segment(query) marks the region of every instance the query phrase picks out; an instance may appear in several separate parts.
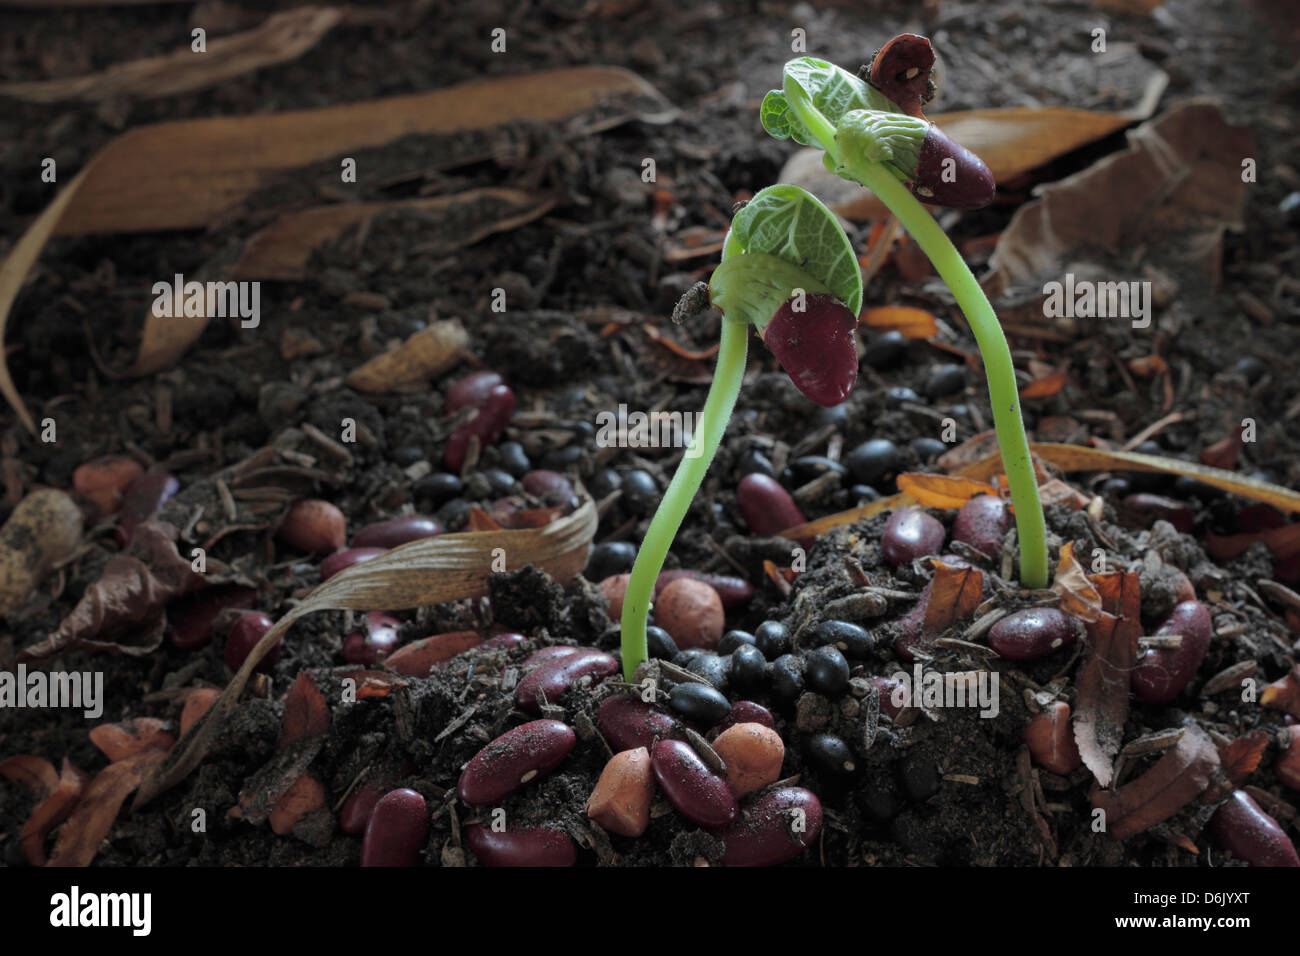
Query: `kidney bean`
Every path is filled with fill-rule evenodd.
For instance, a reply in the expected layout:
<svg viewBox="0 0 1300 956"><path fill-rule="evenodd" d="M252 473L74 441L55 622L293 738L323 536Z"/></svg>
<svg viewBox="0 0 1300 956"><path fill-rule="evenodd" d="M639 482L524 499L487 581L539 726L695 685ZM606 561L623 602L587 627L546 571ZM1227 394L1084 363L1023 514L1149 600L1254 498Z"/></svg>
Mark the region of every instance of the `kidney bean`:
<svg viewBox="0 0 1300 956"><path fill-rule="evenodd" d="M796 311L794 298L783 303L761 334L765 343L773 353L796 386L806 397L824 407L831 407L844 402L855 384L858 368L855 338L858 320L843 302L830 293L806 294L801 310Z"/></svg>
<svg viewBox="0 0 1300 956"><path fill-rule="evenodd" d="M549 505L568 505L576 502L577 498L572 483L563 473L547 470L533 470L523 476L521 483L525 492L541 499Z"/></svg>
<svg viewBox="0 0 1300 956"><path fill-rule="evenodd" d="M669 706L677 713L686 719L702 726L712 726L726 717L730 710L730 705L726 697L713 686L694 682L679 684L673 687L669 695Z"/></svg>
<svg viewBox="0 0 1300 956"><path fill-rule="evenodd" d="M130 482L124 489L115 537L119 545L124 546L130 542L138 526L156 515L161 508L179 490L179 481L168 473L156 472L141 475Z"/></svg>
<svg viewBox="0 0 1300 956"><path fill-rule="evenodd" d="M939 553L943 545L945 533L943 526L938 520L917 508L905 507L894 511L887 523L881 539L883 555L890 564L896 567L920 557Z"/></svg>
<svg viewBox="0 0 1300 956"><path fill-rule="evenodd" d="M101 515L109 515L116 511L121 504L123 493L130 484L144 474L144 468L139 462L127 455L116 454L99 457L83 464L73 472L73 487L76 492L94 504Z"/></svg>
<svg viewBox="0 0 1300 956"><path fill-rule="evenodd" d="M713 748L726 765L725 777L728 787L736 798L740 799L780 779L785 747L780 736L771 728L758 723L739 723L727 729L712 742Z"/></svg>
<svg viewBox="0 0 1300 956"><path fill-rule="evenodd" d="M167 617L169 624L171 641L178 649L191 650L206 646L211 640L216 619L225 609L252 609L257 601L257 592L253 589L235 585L217 585L173 601L167 606Z"/></svg>
<svg viewBox="0 0 1300 956"><path fill-rule="evenodd" d="M254 647L273 626L275 622L267 615L260 612L250 612L240 616L232 628L227 638L224 655L226 664L233 670L237 670L244 662ZM278 661L281 653L281 642L277 641L257 664L255 671L266 672Z"/></svg>
<svg viewBox="0 0 1300 956"><path fill-rule="evenodd" d="M454 473L459 473L464 465L470 438L477 437L481 447L495 444L504 432L514 412L515 400L513 392L505 384L493 387L475 413L466 421L456 426L448 440L444 453L443 463L445 468Z"/></svg>
<svg viewBox="0 0 1300 956"><path fill-rule="evenodd" d="M737 488L737 505L747 526L754 533L763 536L774 536L788 528L805 523L805 518L789 493L775 480L760 473L750 473L743 478Z"/></svg>
<svg viewBox="0 0 1300 956"><path fill-rule="evenodd" d="M652 767L658 784L674 807L691 821L708 828L724 828L735 819L738 811L737 805L724 779L709 768L688 743L675 740L662 740L655 744L652 753Z"/></svg>
<svg viewBox="0 0 1300 956"><path fill-rule="evenodd" d="M598 707L596 722L599 730L615 752L652 747L657 738L667 737L677 726L673 717L655 706L630 695L619 693L606 698Z"/></svg>
<svg viewBox="0 0 1300 956"><path fill-rule="evenodd" d="M540 665L528 673L516 687L515 701L517 706L531 714L540 711L537 699L539 690L545 694L546 700L551 703L558 701L573 683L587 677L601 679L617 672L619 668L617 660L609 654L593 649L579 649L578 653L563 656Z"/></svg>
<svg viewBox="0 0 1300 956"><path fill-rule="evenodd" d="M299 499L290 506L277 532L278 536L290 546L306 552L321 553L336 551L344 546L346 539L346 521L341 511L329 502L316 499Z"/></svg>
<svg viewBox="0 0 1300 956"><path fill-rule="evenodd" d="M367 561L384 553L386 549L379 547L355 547L342 550L329 555L322 560L320 567L321 582L326 581L342 571L357 564Z"/></svg>
<svg viewBox="0 0 1300 956"><path fill-rule="evenodd" d="M1274 819L1263 811L1252 797L1243 790L1236 790L1215 812L1209 821L1208 830L1217 845L1253 866L1264 867L1300 867L1300 859L1292 842Z"/></svg>
<svg viewBox="0 0 1300 956"><path fill-rule="evenodd" d="M414 867L419 861L419 854L427 839L429 826L429 812L424 798L414 790L405 788L392 791L379 799L369 817L363 838L360 863L364 867Z"/></svg>
<svg viewBox="0 0 1300 956"><path fill-rule="evenodd" d="M1030 721L1023 732L1023 739L1036 763L1054 773L1065 776L1070 774L1081 765L1082 761L1074 736L1070 718L1070 706L1062 701L1055 701Z"/></svg>
<svg viewBox="0 0 1300 956"><path fill-rule="evenodd" d="M464 830L465 842L474 853L480 864L487 867L572 867L577 861L576 847L572 839L564 832L545 827L511 830L496 832L478 823L469 823Z"/></svg>
<svg viewBox="0 0 1300 956"><path fill-rule="evenodd" d="M747 808L740 820L720 834L725 846L723 865L739 867L761 867L781 864L797 857L817 840L822 826L822 808L819 800L811 791L797 787L786 787L765 794Z"/></svg>
<svg viewBox="0 0 1300 956"><path fill-rule="evenodd" d="M765 707L752 701L743 700L732 703L730 712L710 733L715 737L736 724L745 723L756 723L766 727L774 729L774 718L770 711Z"/></svg>
<svg viewBox="0 0 1300 956"><path fill-rule="evenodd" d="M457 381L448 389L443 410L448 414L454 414L466 408L478 408L484 403L493 389L504 384L503 378L495 371L485 370L472 373Z"/></svg>
<svg viewBox="0 0 1300 956"><path fill-rule="evenodd" d="M1175 606L1166 621L1155 631L1157 635L1181 634L1183 639L1178 649L1148 649L1141 653L1131 674L1131 689L1140 700L1151 703L1165 703L1173 700L1193 677L1203 661L1211 639L1213 627L1208 610L1198 601L1185 601Z"/></svg>
<svg viewBox="0 0 1300 956"><path fill-rule="evenodd" d="M371 523L360 529L353 537L351 544L352 549L367 548L389 549L417 540L423 539L441 534L443 529L434 518L423 515L414 514Z"/></svg>
<svg viewBox="0 0 1300 956"><path fill-rule="evenodd" d="M384 795L384 787L375 780L367 780L353 790L345 800L340 810L339 824L342 831L347 834L354 835L364 833L370 818L377 804Z"/></svg>
<svg viewBox="0 0 1300 956"><path fill-rule="evenodd" d="M725 613L718 593L705 583L687 578L679 578L666 586L654 604L655 623L667 631L680 649L716 647L725 628Z"/></svg>
<svg viewBox="0 0 1300 956"><path fill-rule="evenodd" d="M486 805L494 803L531 781L550 772L571 753L576 743L576 736L572 728L558 721L545 719L528 722L504 733L486 746L467 764L459 780L458 793L461 800L470 805Z"/></svg>
<svg viewBox="0 0 1300 956"><path fill-rule="evenodd" d="M1122 501L1123 506L1135 514L1151 520L1166 520L1182 533L1190 533L1194 526L1194 517L1190 509L1182 502L1164 496L1146 492L1139 492L1125 497Z"/></svg>
<svg viewBox="0 0 1300 956"><path fill-rule="evenodd" d="M897 718L904 708L903 704L894 702L894 691L902 686L899 682L888 678L876 676L869 679L871 684L875 687L878 693L879 706L880 712L888 714L891 718Z"/></svg>
<svg viewBox="0 0 1300 956"><path fill-rule="evenodd" d="M1013 612L995 623L988 634L988 645L1002 657L1012 660L1035 660L1074 643L1078 635L1079 626L1074 619L1053 607L1036 607Z"/></svg>
<svg viewBox="0 0 1300 956"><path fill-rule="evenodd" d="M482 647L492 649L502 649L511 650L525 643L528 639L525 635L514 632L506 632L494 636L483 642Z"/></svg>
<svg viewBox="0 0 1300 956"><path fill-rule="evenodd" d="M538 666L571 656L580 652L585 649L574 646L564 645L553 645L538 649L523 661L521 665L525 669Z"/></svg>
<svg viewBox="0 0 1300 956"><path fill-rule="evenodd" d="M607 831L630 837L640 837L649 825L650 807L654 792L654 780L649 751L644 747L617 752L606 764L585 806L586 814Z"/></svg>
<svg viewBox="0 0 1300 956"><path fill-rule="evenodd" d="M398 645L398 632L403 622L392 616L381 612L368 612L365 617L366 623L364 629L353 632L344 638L341 651L344 660L350 663L371 666L389 655Z"/></svg>
<svg viewBox="0 0 1300 956"><path fill-rule="evenodd" d="M997 496L979 495L967 501L960 509L954 521L952 534L953 540L964 542L987 556L995 558L1001 553L1002 543L1010 524L1010 514L1005 501Z"/></svg>
<svg viewBox="0 0 1300 956"><path fill-rule="evenodd" d="M702 582L713 588L718 594L724 609L728 610L745 605L751 600L755 592L753 585L739 577L703 572L687 569L675 569L661 572L657 578L654 593L656 598L667 585L681 578L688 578Z"/></svg>

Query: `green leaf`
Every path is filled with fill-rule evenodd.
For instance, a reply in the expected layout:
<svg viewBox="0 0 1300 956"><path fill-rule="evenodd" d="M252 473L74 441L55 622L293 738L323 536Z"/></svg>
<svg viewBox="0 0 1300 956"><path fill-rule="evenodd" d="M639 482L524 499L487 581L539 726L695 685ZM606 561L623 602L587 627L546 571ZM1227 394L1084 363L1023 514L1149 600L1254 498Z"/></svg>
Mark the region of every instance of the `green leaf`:
<svg viewBox="0 0 1300 956"><path fill-rule="evenodd" d="M782 305L799 289L811 294L832 292L829 288L798 266L778 256L755 252L725 258L712 274L709 284L710 300L730 320L752 324L761 335Z"/></svg>
<svg viewBox="0 0 1300 956"><path fill-rule="evenodd" d="M862 298L861 271L849 240L833 213L810 193L794 185L779 184L762 189L734 218L725 246L724 258L737 252L773 255L793 264L844 302L855 315L861 310Z"/></svg>
<svg viewBox="0 0 1300 956"><path fill-rule="evenodd" d="M810 95L814 105L836 126L844 114L853 110L866 109L899 113L898 107L880 92L858 77L827 61L810 57L804 57L787 62L783 70L786 78L798 84ZM803 145L814 145L811 135L790 109L785 94L780 90L772 90L766 94L759 112L764 129L776 139L792 139Z"/></svg>

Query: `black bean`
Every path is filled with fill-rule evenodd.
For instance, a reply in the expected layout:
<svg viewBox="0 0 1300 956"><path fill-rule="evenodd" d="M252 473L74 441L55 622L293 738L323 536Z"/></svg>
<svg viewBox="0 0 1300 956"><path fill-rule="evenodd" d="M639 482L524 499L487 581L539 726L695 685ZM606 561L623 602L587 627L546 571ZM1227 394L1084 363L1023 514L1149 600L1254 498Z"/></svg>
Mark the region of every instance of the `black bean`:
<svg viewBox="0 0 1300 956"><path fill-rule="evenodd" d="M820 773L833 777L851 777L857 770L856 759L848 745L839 737L829 734L818 734L811 737L805 745L805 753L809 763Z"/></svg>
<svg viewBox="0 0 1300 956"><path fill-rule="evenodd" d="M490 488L494 493L503 494L511 492L515 487L515 477L505 470L497 468L490 468L482 471L482 475L487 479Z"/></svg>
<svg viewBox="0 0 1300 956"><path fill-rule="evenodd" d="M418 499L428 499L438 505L460 494L463 488L463 484L458 476L450 473L433 473L418 480L413 487L414 496Z"/></svg>
<svg viewBox="0 0 1300 956"><path fill-rule="evenodd" d="M599 501L621 488L622 484L622 478L616 470L607 468L595 473L586 485L593 499Z"/></svg>
<svg viewBox="0 0 1300 956"><path fill-rule="evenodd" d="M909 342L902 333L896 330L890 330L873 337L866 345L863 360L871 368L880 370L896 366L905 358Z"/></svg>
<svg viewBox="0 0 1300 956"><path fill-rule="evenodd" d="M791 635L787 627L779 621L766 621L754 631L755 645L768 661L774 661L778 658L789 653L792 647Z"/></svg>
<svg viewBox="0 0 1300 956"><path fill-rule="evenodd" d="M817 643L837 647L848 659L861 660L870 656L877 646L877 640L871 632L854 623L838 620L823 621L816 629L815 635Z"/></svg>
<svg viewBox="0 0 1300 956"><path fill-rule="evenodd" d="M848 685L850 670L847 660L838 648L831 644L817 648L805 655L805 683L808 689L833 699L842 695Z"/></svg>
<svg viewBox="0 0 1300 956"><path fill-rule="evenodd" d="M410 445L401 445L391 450L390 455L393 462L401 467L405 467L425 459L425 451L418 446Z"/></svg>
<svg viewBox="0 0 1300 956"><path fill-rule="evenodd" d="M632 469L623 473L622 478L623 503L631 513L642 515L647 514L659 504L660 492L653 476L641 469Z"/></svg>
<svg viewBox="0 0 1300 956"><path fill-rule="evenodd" d="M855 484L849 490L849 495L860 504L872 502L880 499L881 495L879 491L870 485L862 484Z"/></svg>
<svg viewBox="0 0 1300 956"><path fill-rule="evenodd" d="M901 452L892 440L886 439L871 439L852 449L845 457L845 463L854 480L862 484L873 485L900 466L902 459Z"/></svg>
<svg viewBox="0 0 1300 956"><path fill-rule="evenodd" d="M758 473L773 478L777 477L776 469L768 457L756 449L748 449L738 457L734 470L734 476L737 482L746 475L753 473Z"/></svg>
<svg viewBox="0 0 1300 956"><path fill-rule="evenodd" d="M730 654L742 645L756 646L756 637L751 633L739 630L731 630L724 634L715 648L716 653L723 655Z"/></svg>
<svg viewBox="0 0 1300 956"><path fill-rule="evenodd" d="M964 366L953 364L944 364L932 368L925 382L925 393L932 398L942 397L959 392L965 388L966 382L966 372Z"/></svg>
<svg viewBox="0 0 1300 956"><path fill-rule="evenodd" d="M577 444L570 444L546 453L541 460L541 468L549 470L561 470L582 460L584 453L582 446Z"/></svg>
<svg viewBox="0 0 1300 956"><path fill-rule="evenodd" d="M730 704L723 694L711 686L694 682L675 685L669 695L669 705L671 709L684 718L706 727L713 726L726 718L730 711Z"/></svg>
<svg viewBox="0 0 1300 956"><path fill-rule="evenodd" d="M656 626L647 626L646 631L648 653L651 658L659 659L672 660L678 656L679 651L675 643L669 634L661 628Z"/></svg>
<svg viewBox="0 0 1300 956"><path fill-rule="evenodd" d="M507 441L498 446L498 454L501 467L512 475L517 478L521 477L532 468L530 461L522 445L516 441Z"/></svg>
<svg viewBox="0 0 1300 956"><path fill-rule="evenodd" d="M727 687L730 665L730 661L712 652L705 652L692 659L685 667L688 671L703 678L720 691L725 691Z"/></svg>
<svg viewBox="0 0 1300 956"><path fill-rule="evenodd" d="M792 654L786 654L779 657L769 665L768 676L773 697L782 702L793 703L804 690L803 663L801 658Z"/></svg>
<svg viewBox="0 0 1300 956"><path fill-rule="evenodd" d="M473 506L469 501L461 498L454 498L442 504L436 515L437 521L447 530L458 530L463 524L469 512Z"/></svg>
<svg viewBox="0 0 1300 956"><path fill-rule="evenodd" d="M1263 361L1254 356L1244 356L1235 363L1233 370L1246 379L1247 383L1253 385L1267 372L1267 367Z"/></svg>
<svg viewBox="0 0 1300 956"><path fill-rule="evenodd" d="M678 652L672 659L672 663L683 668L687 667L693 660L706 653L705 649L697 647L692 647Z"/></svg>
<svg viewBox="0 0 1300 956"><path fill-rule="evenodd" d="M921 400L919 395L911 388L904 386L895 386L887 389L885 395L886 404L891 407L898 407L905 403L921 404Z"/></svg>
<svg viewBox="0 0 1300 956"><path fill-rule="evenodd" d="M608 577L630 571L637 555L637 548L629 542L605 542L592 548L584 574L589 581L600 581Z"/></svg>
<svg viewBox="0 0 1300 956"><path fill-rule="evenodd" d="M847 470L845 466L824 456L803 456L791 462L789 468L798 483L802 484L814 480L829 471L841 476L845 474Z"/></svg>
<svg viewBox="0 0 1300 956"><path fill-rule="evenodd" d="M910 447L922 462L927 463L944 454L948 449L948 445L941 440L930 437L917 437L910 442Z"/></svg>
<svg viewBox="0 0 1300 956"><path fill-rule="evenodd" d="M743 643L730 654L730 679L734 686L750 688L760 685L765 682L767 664L762 654L756 647Z"/></svg>
<svg viewBox="0 0 1300 956"><path fill-rule="evenodd" d="M855 801L861 813L883 824L895 816L903 809L904 802L897 783L891 776L871 773L855 793Z"/></svg>
<svg viewBox="0 0 1300 956"><path fill-rule="evenodd" d="M911 751L899 765L900 782L907 797L914 802L923 802L938 793L941 785L941 777L935 762L923 754Z"/></svg>

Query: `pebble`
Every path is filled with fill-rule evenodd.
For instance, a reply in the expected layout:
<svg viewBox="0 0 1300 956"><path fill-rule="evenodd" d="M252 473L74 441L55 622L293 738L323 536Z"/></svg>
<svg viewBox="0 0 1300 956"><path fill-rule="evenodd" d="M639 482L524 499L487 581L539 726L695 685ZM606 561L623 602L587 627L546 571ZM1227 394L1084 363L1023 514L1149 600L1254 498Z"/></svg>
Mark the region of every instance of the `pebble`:
<svg viewBox="0 0 1300 956"><path fill-rule="evenodd" d="M655 744L652 753L652 766L656 780L667 798L679 812L698 825L713 829L725 827L734 821L738 813L738 807L723 777L713 772L687 743L676 740L662 740Z"/></svg>
<svg viewBox="0 0 1300 956"><path fill-rule="evenodd" d="M649 750L644 746L616 753L606 764L585 806L586 814L606 831L633 838L642 836L649 825L651 804L654 792L654 778Z"/></svg>
<svg viewBox="0 0 1300 956"><path fill-rule="evenodd" d="M654 592L656 598L669 583L680 578L688 578L707 584L717 592L723 606L727 610L745 605L751 600L755 592L754 587L743 578L687 569L675 569L661 572L657 577Z"/></svg>
<svg viewBox="0 0 1300 956"><path fill-rule="evenodd" d="M713 739L712 747L726 765L725 780L735 798L740 799L780 779L784 753L784 745L780 736L771 728L760 723L736 723Z"/></svg>
<svg viewBox="0 0 1300 956"><path fill-rule="evenodd" d="M328 553L341 549L346 541L346 520L340 510L330 502L317 499L299 499L290 506L277 532L278 537L291 547L310 553Z"/></svg>
<svg viewBox="0 0 1300 956"><path fill-rule="evenodd" d="M80 465L73 473L73 487L77 493L93 503L101 516L112 514L120 507L125 489L135 480L144 474L143 466L129 455L106 455Z"/></svg>
<svg viewBox="0 0 1300 956"><path fill-rule="evenodd" d="M612 621L617 622L621 619L625 595L630 577L630 573L615 574L599 581L598 588L608 603L608 615Z"/></svg>
<svg viewBox="0 0 1300 956"><path fill-rule="evenodd" d="M494 804L517 789L547 774L567 758L576 744L576 735L572 728L559 721L545 719L528 722L504 733L483 748L466 766L459 779L457 791L462 802L477 806Z"/></svg>
<svg viewBox="0 0 1300 956"><path fill-rule="evenodd" d="M418 865L420 852L427 840L429 827L429 813L425 799L414 790L404 788L389 792L378 800L369 816L362 842L361 855L361 867L412 867Z"/></svg>
<svg viewBox="0 0 1300 956"><path fill-rule="evenodd" d="M669 583L660 594L654 605L654 617L656 625L665 628L679 648L713 648L718 644L725 627L725 614L720 597L714 589L705 583L686 578L680 578Z"/></svg>

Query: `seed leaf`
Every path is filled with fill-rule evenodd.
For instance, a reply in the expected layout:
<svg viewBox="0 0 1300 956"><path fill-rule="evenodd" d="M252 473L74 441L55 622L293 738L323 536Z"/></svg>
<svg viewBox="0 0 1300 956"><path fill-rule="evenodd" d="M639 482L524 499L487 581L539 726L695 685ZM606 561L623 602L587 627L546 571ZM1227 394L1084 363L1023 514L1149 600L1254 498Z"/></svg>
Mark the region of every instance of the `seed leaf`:
<svg viewBox="0 0 1300 956"><path fill-rule="evenodd" d="M808 93L817 109L837 126L841 117L849 111L866 109L899 112L897 106L863 80L827 61L811 57L802 57L786 63L784 70L786 77L796 83ZM784 93L778 89L767 92L761 105L760 117L765 130L776 139L793 139L802 145L814 145L811 135L790 109Z"/></svg>

